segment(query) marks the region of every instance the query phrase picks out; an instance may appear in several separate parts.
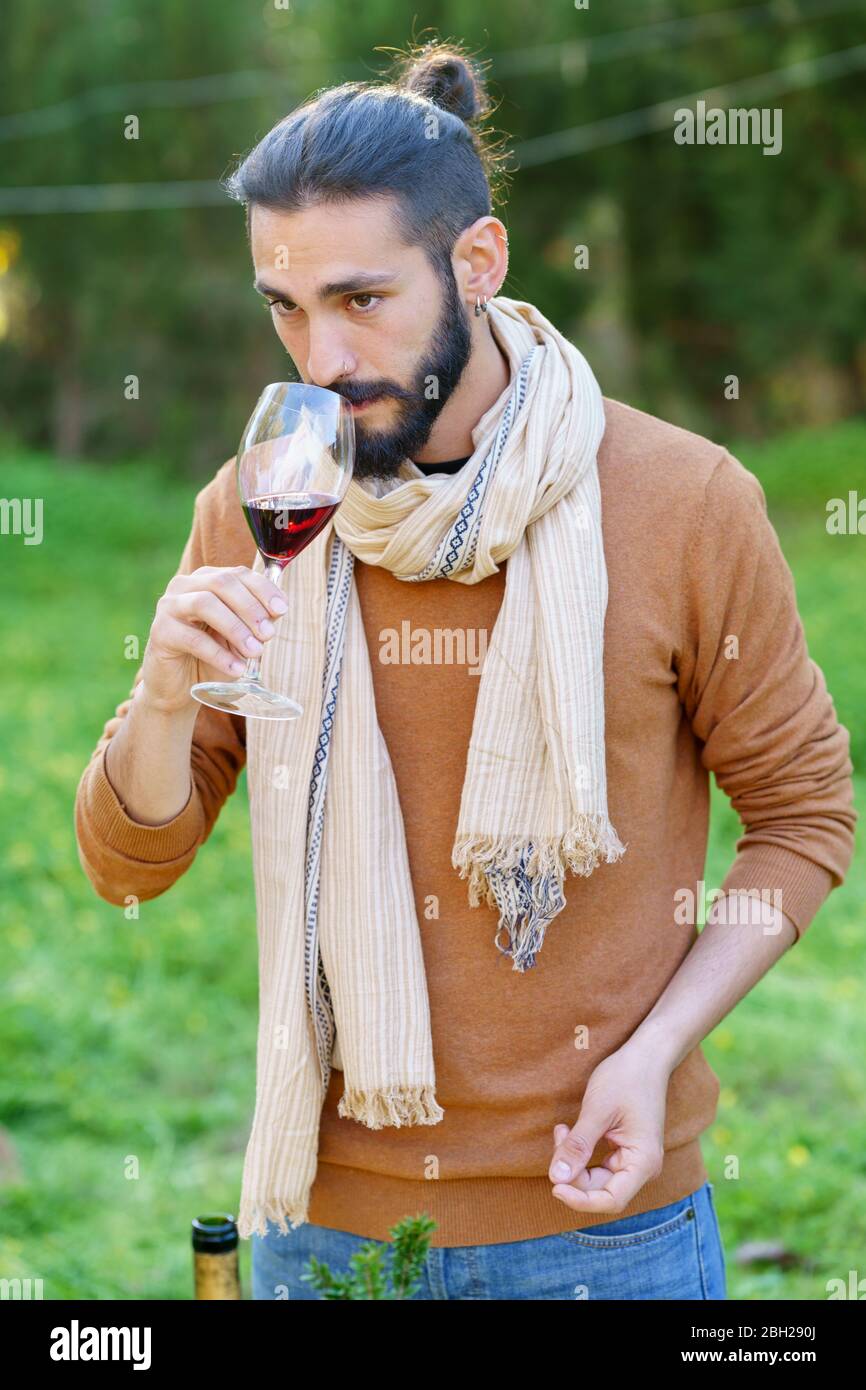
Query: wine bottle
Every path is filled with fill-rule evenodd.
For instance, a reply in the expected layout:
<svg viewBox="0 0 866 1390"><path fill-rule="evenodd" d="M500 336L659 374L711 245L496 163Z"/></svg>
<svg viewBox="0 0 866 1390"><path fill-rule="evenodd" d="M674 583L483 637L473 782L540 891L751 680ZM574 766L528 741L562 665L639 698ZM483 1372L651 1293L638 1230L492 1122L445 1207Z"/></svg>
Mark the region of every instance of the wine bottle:
<svg viewBox="0 0 866 1390"><path fill-rule="evenodd" d="M238 1264L238 1230L233 1216L224 1212L197 1217L192 1222L192 1237L195 1299L233 1300L242 1298Z"/></svg>

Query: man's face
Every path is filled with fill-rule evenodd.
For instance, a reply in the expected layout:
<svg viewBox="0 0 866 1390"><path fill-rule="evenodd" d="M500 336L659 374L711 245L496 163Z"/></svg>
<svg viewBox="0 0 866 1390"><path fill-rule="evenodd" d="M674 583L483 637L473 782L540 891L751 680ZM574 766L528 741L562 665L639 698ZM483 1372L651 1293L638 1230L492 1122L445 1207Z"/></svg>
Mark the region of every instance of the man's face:
<svg viewBox="0 0 866 1390"><path fill-rule="evenodd" d="M452 274L444 286L421 249L403 244L392 229L391 201L365 199L282 214L255 204L251 210L251 244L257 287L270 303L274 327L303 381L333 390L354 405L373 402L354 413L356 448L354 477L394 478L403 459L421 451L470 358L472 343L468 313L459 296Z"/></svg>

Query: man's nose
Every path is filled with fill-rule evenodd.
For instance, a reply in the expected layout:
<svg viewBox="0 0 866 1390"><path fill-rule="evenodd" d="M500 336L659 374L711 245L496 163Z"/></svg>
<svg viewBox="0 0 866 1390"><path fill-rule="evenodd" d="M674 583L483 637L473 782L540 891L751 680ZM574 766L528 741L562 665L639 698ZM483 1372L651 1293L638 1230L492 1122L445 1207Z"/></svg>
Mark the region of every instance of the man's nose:
<svg viewBox="0 0 866 1390"><path fill-rule="evenodd" d="M329 389L333 388L353 370L353 359L350 352L335 335L323 333L315 335L311 329L307 363L309 378L312 384Z"/></svg>

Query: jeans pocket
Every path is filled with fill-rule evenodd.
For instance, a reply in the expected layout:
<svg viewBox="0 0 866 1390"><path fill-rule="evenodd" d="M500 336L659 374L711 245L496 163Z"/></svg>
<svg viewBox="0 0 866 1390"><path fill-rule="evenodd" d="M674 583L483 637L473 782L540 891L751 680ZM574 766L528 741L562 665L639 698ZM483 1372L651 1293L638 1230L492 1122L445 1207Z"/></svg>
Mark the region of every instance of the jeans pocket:
<svg viewBox="0 0 866 1390"><path fill-rule="evenodd" d="M557 1233L562 1239L588 1249L612 1249L633 1246L641 1246L673 1237L696 1218L694 1193L665 1206L588 1227L577 1228Z"/></svg>
<svg viewBox="0 0 866 1390"><path fill-rule="evenodd" d="M718 1295L708 1292L708 1274L704 1254L706 1222L700 1219L705 1207L701 1188L665 1206L592 1226L568 1230L553 1237L561 1254L560 1283L572 1285L571 1297L595 1299L640 1299L699 1300Z"/></svg>

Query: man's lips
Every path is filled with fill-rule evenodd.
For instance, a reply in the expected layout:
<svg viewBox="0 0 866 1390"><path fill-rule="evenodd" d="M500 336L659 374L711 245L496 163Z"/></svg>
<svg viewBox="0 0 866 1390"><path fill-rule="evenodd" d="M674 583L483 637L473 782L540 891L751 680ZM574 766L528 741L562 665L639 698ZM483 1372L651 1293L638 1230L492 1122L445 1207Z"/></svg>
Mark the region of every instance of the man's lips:
<svg viewBox="0 0 866 1390"><path fill-rule="evenodd" d="M376 397L362 403L356 404L349 402L353 413L362 412L382 399L381 395Z"/></svg>

